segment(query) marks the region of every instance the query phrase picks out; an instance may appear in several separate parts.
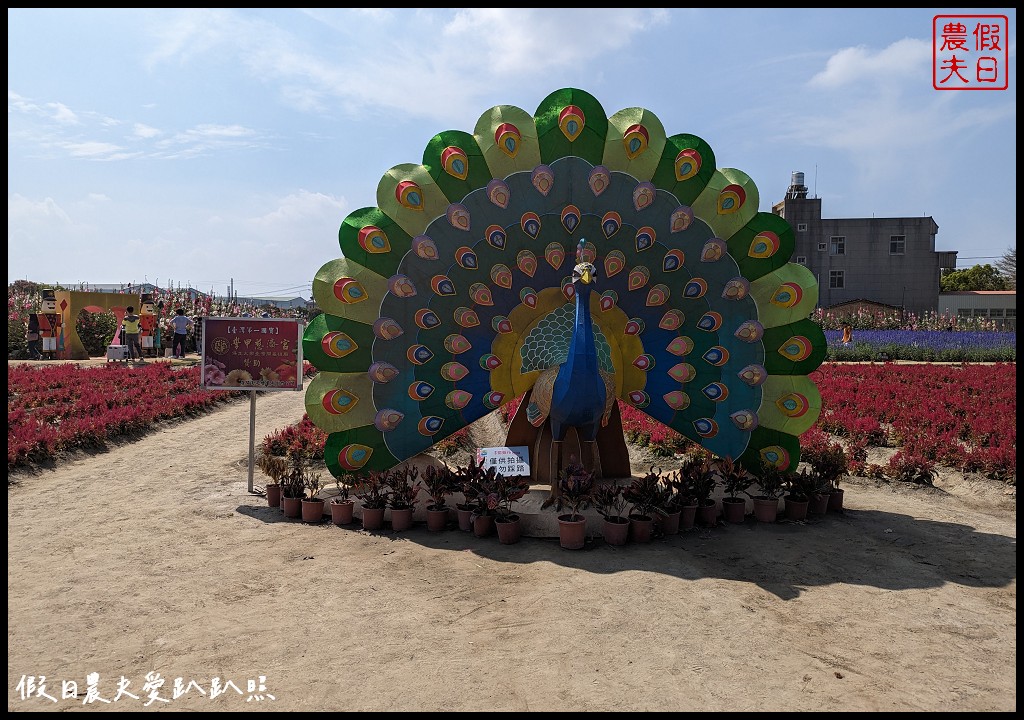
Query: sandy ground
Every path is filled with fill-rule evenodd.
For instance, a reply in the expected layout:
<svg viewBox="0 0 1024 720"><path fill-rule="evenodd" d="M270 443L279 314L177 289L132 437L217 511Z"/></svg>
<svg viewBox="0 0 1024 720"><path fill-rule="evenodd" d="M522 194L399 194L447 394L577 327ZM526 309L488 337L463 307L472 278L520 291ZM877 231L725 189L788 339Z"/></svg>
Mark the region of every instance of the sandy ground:
<svg viewBox="0 0 1024 720"><path fill-rule="evenodd" d="M846 480L845 512L802 523L748 524L695 530L645 545L607 546L598 538L579 551L563 550L556 539L528 538L509 546L456 529L430 534L422 524L398 534L288 520L246 489L250 403L243 399L204 417L158 428L144 440L63 463L56 469L11 476L8 494L8 710L56 710L565 711L1016 711L1016 499L1013 487L945 471L934 488L886 485L858 477ZM278 391L257 399L256 439L302 418L304 393ZM107 704L91 700L86 677L92 675L101 698L113 700L124 677L128 693ZM214 678L239 688L211 692Z"/></svg>

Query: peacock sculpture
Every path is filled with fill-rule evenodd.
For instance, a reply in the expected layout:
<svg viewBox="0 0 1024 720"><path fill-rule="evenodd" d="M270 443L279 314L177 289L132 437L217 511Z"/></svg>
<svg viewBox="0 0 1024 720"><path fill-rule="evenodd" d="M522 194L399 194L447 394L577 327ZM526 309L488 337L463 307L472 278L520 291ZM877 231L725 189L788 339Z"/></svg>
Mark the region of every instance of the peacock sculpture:
<svg viewBox="0 0 1024 720"><path fill-rule="evenodd" d="M797 467L800 435L818 419L821 401L810 375L824 360L826 345L821 328L809 319L818 297L816 279L804 266L788 262L795 244L792 230L784 218L759 211L758 189L743 171L717 167L711 147L695 134L668 135L650 110L629 107L609 117L593 95L567 87L545 97L534 116L512 105L495 106L481 116L472 134L452 129L432 137L419 164L402 164L389 169L377 187L377 207L357 209L345 218L339 232L341 256L322 265L313 281L313 296L323 312L306 327L303 354L321 372L311 381L304 400L309 417L328 434L324 457L332 474L392 468L517 397L522 400L509 428L507 444L530 447L532 481L548 484L573 454L605 477L631 476L618 404L625 403L683 434L718 456L734 458L753 471L765 461L783 469Z"/></svg>

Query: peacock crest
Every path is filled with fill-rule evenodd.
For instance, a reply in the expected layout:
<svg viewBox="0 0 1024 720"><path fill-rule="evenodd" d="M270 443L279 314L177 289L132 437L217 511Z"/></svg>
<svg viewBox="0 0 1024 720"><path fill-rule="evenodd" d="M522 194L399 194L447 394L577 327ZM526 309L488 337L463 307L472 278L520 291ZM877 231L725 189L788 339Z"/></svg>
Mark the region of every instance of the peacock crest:
<svg viewBox="0 0 1024 720"><path fill-rule="evenodd" d="M420 164L401 164L386 171L377 188L377 206L358 209L344 219L339 232L340 256L321 266L313 281L313 296L323 312L307 326L303 354L319 371L306 392L306 413L329 436L324 456L331 473L389 469L524 393L548 370L565 361L570 346L578 282L585 273L597 364L619 402L634 406L721 457L737 458L748 469L769 462L785 470L797 467L800 435L817 420L822 400L809 375L825 358L825 339L820 327L808 319L818 298L816 279L804 266L789 262L795 245L792 229L782 217L758 211L759 192L743 171L718 167L711 147L695 134L668 135L652 111L631 107L608 116L595 98L578 88L551 92L532 115L514 106L496 106L483 113L472 132L448 130L430 139Z"/></svg>

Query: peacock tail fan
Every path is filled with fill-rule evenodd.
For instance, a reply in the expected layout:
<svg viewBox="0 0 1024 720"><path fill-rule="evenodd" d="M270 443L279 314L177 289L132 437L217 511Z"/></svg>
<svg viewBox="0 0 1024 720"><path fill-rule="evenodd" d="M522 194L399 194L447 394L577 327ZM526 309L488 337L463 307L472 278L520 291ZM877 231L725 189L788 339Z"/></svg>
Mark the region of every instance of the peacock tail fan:
<svg viewBox="0 0 1024 720"><path fill-rule="evenodd" d="M329 435L324 455L331 472L386 469L412 457L532 388L540 373L565 361L573 330L575 291L571 276L577 259L594 263L598 273L590 303L599 368L614 375L616 396L720 456L736 457L751 470L768 461L786 470L799 462L799 436L819 418L821 397L809 376L823 361L827 345L820 327L808 319L818 301L817 282L804 266L788 262L795 246L793 231L783 218L758 211L759 193L751 178L737 169L719 168L708 144L693 134L668 135L652 111L629 107L609 117L593 95L567 87L546 97L533 116L514 106L495 106L483 114L472 132L440 132L425 147L422 164L397 165L385 173L377 189L377 207L357 210L344 219L339 232L340 257L323 264L313 280L313 297L324 312L308 325L303 340L304 356L321 371L309 384L304 404L311 419Z"/></svg>

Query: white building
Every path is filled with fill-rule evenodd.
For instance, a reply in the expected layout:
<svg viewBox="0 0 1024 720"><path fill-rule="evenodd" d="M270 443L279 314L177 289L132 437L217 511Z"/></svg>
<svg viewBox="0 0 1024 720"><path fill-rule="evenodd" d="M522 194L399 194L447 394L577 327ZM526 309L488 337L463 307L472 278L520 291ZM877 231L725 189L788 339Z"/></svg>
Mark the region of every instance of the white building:
<svg viewBox="0 0 1024 720"><path fill-rule="evenodd" d="M1016 330L1016 290L1005 291L959 291L939 293L939 301L938 310L940 314L962 318L986 318L995 322L1000 329L1011 331Z"/></svg>

